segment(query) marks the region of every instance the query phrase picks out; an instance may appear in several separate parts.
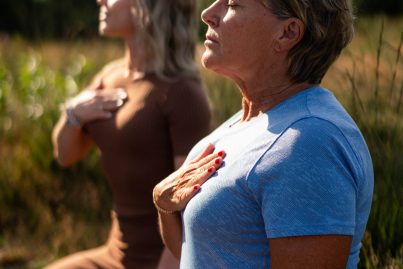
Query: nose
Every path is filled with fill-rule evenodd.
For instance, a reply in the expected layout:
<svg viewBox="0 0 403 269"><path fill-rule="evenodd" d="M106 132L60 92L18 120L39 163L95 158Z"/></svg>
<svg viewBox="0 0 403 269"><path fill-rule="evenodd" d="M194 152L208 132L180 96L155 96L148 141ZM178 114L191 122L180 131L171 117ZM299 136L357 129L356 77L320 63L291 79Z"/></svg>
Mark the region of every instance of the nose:
<svg viewBox="0 0 403 269"><path fill-rule="evenodd" d="M201 16L202 21L209 26L213 28L217 27L219 24L220 18L218 13L218 9L219 1L216 1L209 6L209 7L202 11Z"/></svg>
<svg viewBox="0 0 403 269"><path fill-rule="evenodd" d="M104 5L105 5L107 0L96 0L96 1L99 6Z"/></svg>

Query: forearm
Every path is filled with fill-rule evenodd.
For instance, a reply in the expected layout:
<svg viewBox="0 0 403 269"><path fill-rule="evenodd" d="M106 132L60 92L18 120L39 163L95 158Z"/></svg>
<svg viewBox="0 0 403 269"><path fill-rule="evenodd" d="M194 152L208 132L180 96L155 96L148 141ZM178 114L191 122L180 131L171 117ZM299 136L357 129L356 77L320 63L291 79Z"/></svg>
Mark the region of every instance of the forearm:
<svg viewBox="0 0 403 269"><path fill-rule="evenodd" d="M91 147L92 143L91 139L82 131L79 127L71 125L67 123L67 116L65 112L63 112L52 133L53 152L55 157L61 165L66 167L72 165L83 158L88 152Z"/></svg>
<svg viewBox="0 0 403 269"><path fill-rule="evenodd" d="M180 212L185 209L186 205L197 193L204 182L208 180L213 173L222 165L225 154L223 151L213 153L215 147L209 143L202 153L192 161L185 165L170 175L155 186L153 192L153 201L158 212L159 216L159 223L161 236L165 244L175 257L180 259L182 247L182 222ZM181 164L179 155L175 160L175 164L178 166Z"/></svg>
<svg viewBox="0 0 403 269"><path fill-rule="evenodd" d="M181 254L182 240L182 224L181 217L179 212L176 212L172 214L159 213L159 223L160 231L162 239L167 247L177 259L180 259Z"/></svg>

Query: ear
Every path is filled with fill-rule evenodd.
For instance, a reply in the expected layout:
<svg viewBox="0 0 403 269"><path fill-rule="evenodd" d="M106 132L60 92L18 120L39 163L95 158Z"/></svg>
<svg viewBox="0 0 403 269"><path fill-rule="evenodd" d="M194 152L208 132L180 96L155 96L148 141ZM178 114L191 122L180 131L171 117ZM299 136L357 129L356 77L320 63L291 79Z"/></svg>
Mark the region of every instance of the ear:
<svg viewBox="0 0 403 269"><path fill-rule="evenodd" d="M305 30L304 24L300 19L296 18L292 17L294 18L289 18L283 21L283 25L281 34L277 40L276 39L276 43L275 48L277 52L286 51L288 51L298 43L302 38L304 34L304 30Z"/></svg>

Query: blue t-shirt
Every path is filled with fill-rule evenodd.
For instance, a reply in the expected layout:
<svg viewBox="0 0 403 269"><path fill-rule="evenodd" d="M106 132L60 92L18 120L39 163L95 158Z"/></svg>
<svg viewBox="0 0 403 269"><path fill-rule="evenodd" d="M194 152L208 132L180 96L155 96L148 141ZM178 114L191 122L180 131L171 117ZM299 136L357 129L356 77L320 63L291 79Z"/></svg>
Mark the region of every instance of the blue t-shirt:
<svg viewBox="0 0 403 269"><path fill-rule="evenodd" d="M181 268L270 268L270 259L268 238L295 236L332 234L353 235L347 268L356 268L359 260L360 243L369 215L373 190L373 171L371 158L365 142L357 126L332 93L320 87L313 87L301 92L248 122L237 124L241 117L241 112L236 114L212 133L196 145L190 153L187 160L193 160L209 142L214 144L217 150L224 150L227 154L223 165L201 188L182 213L183 227L183 239L181 261Z"/></svg>

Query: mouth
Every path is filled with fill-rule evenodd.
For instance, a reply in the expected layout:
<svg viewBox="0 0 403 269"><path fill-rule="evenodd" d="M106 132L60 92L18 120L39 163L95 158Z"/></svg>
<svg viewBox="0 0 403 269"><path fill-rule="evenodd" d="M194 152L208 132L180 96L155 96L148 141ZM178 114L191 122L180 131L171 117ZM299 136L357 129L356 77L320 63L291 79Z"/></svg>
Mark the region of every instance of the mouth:
<svg viewBox="0 0 403 269"><path fill-rule="evenodd" d="M107 19L108 15L108 8L107 10L106 6L102 5L101 7L100 5L99 14L99 18L98 16L99 21L105 21Z"/></svg>
<svg viewBox="0 0 403 269"><path fill-rule="evenodd" d="M206 37L206 41L209 41L214 43L218 43L218 38L211 34L206 34L205 39Z"/></svg>
<svg viewBox="0 0 403 269"><path fill-rule="evenodd" d="M105 13L100 13L99 17L99 21L105 21L107 18L107 14Z"/></svg>

